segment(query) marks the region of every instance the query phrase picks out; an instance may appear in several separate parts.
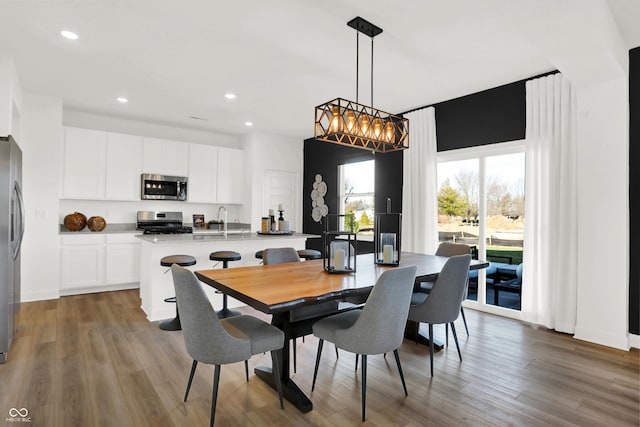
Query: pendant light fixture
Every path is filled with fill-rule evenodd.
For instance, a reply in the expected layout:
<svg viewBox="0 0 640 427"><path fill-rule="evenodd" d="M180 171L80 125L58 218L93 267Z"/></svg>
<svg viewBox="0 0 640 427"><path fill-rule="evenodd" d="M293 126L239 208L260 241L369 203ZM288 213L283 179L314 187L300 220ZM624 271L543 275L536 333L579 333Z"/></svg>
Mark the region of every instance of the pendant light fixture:
<svg viewBox="0 0 640 427"><path fill-rule="evenodd" d="M356 17L346 24L356 30L356 102L350 101L340 97L315 107L315 139L322 141L364 149L376 152L386 152L409 149L409 120L377 109L373 107L373 45L374 37L382 33L382 29L360 17ZM360 104L358 99L359 67L359 36L360 32L371 38L371 106Z"/></svg>

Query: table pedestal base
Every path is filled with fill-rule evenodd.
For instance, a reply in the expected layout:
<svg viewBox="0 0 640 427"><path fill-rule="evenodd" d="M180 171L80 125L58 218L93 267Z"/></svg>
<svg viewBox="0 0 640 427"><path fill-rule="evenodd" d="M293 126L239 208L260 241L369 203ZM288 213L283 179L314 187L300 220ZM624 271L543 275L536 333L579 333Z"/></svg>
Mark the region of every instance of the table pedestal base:
<svg viewBox="0 0 640 427"><path fill-rule="evenodd" d="M293 380L289 379L282 382L282 387L283 397L295 406L299 410L304 413L311 411L313 409L313 405L311 401L297 385ZM254 369L254 374L275 390L276 389L272 371L270 367L258 367Z"/></svg>

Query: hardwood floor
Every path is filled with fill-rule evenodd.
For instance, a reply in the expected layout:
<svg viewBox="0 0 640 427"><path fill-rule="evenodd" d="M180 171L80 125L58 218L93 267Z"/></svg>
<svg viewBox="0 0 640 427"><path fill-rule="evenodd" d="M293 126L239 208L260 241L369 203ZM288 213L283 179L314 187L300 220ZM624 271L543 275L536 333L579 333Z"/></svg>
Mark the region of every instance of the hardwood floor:
<svg viewBox="0 0 640 427"><path fill-rule="evenodd" d="M640 426L640 379L638 350L624 352L575 340L570 336L528 326L512 320L466 310L471 336L467 338L460 322L459 332L463 362L459 362L454 344L434 356L435 378L429 379L428 348L406 340L399 350L410 396L404 397L393 357L369 356L366 426L474 425L563 426L575 425ZM213 367L200 364L187 403L182 402L191 362L185 350L181 332L168 332L147 321L139 306L138 290L63 297L58 300L24 303L19 314L19 330L9 354L9 361L0 367L0 419L9 418L10 408L28 408L31 424L6 421L6 425L61 426L181 426L209 425ZM324 350L315 391L310 393L317 340L307 336L305 344L299 339L296 382L311 397L315 410L303 415L285 400L285 409L280 411L276 393L252 374L246 383L243 363L222 366L216 426L346 426L360 424L360 372L354 373L354 355L342 351L337 361L333 351ZM270 364L269 354L252 357L249 368ZM249 308L242 311L265 317Z"/></svg>

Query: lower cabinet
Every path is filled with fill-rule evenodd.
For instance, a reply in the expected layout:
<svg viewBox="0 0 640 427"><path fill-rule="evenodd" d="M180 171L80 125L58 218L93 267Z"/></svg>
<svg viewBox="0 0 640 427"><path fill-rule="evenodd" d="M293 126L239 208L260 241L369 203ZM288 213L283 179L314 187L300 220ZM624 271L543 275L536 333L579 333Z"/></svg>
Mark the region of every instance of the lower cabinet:
<svg viewBox="0 0 640 427"><path fill-rule="evenodd" d="M79 234L61 236L61 295L67 295L137 287L139 280L139 268L140 244L133 234L96 235Z"/></svg>
<svg viewBox="0 0 640 427"><path fill-rule="evenodd" d="M110 285L130 283L137 283L140 279L140 240L131 235L125 234L106 235L106 284Z"/></svg>

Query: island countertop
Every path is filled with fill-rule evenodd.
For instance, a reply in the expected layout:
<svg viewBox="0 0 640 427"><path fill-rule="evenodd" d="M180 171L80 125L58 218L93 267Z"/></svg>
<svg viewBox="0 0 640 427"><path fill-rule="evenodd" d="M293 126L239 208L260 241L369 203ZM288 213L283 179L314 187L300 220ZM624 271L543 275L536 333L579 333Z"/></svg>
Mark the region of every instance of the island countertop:
<svg viewBox="0 0 640 427"><path fill-rule="evenodd" d="M292 238L297 239L316 238L321 236L301 233L285 234L261 235L254 232L237 233L239 232L228 233L226 237L221 233L217 232L208 233L206 232L194 232L193 234L189 233L177 234L159 234L137 235L136 237L146 242L157 244L174 243L194 243L203 242L207 243L229 241L262 241L271 244L277 242L279 238L283 240Z"/></svg>

